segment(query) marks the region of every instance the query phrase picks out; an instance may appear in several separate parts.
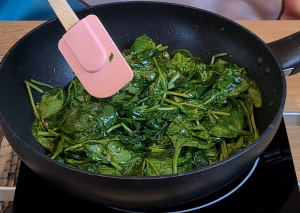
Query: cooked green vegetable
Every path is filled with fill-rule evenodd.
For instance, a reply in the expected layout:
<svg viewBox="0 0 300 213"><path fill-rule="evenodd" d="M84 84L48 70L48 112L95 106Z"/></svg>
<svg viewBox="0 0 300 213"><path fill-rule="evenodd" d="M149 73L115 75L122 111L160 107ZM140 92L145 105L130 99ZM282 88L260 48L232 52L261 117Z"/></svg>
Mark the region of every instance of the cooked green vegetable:
<svg viewBox="0 0 300 213"><path fill-rule="evenodd" d="M114 56L114 54L112 52L109 57L109 61L111 62L113 60Z"/></svg>
<svg viewBox="0 0 300 213"><path fill-rule="evenodd" d="M227 53L221 53L212 57L211 63L206 64L186 50L177 50L169 54L166 50L168 46L156 45L148 36L142 36L136 39L131 49L124 50L122 54L134 72L133 80L112 97L103 99L96 98L87 93L77 78L72 81L66 90L57 88L32 80L32 83L25 81L36 117L32 126L32 132L37 141L50 152L48 156L63 163L85 170L106 174L136 176L150 176L165 175L188 171L207 166L228 158L251 144L259 135L254 119L253 108L261 107L262 103L261 95L258 87L252 79L248 77L245 69L221 59ZM31 88L42 91L31 83L47 87L48 91L44 92L40 102L35 104L32 97Z"/></svg>

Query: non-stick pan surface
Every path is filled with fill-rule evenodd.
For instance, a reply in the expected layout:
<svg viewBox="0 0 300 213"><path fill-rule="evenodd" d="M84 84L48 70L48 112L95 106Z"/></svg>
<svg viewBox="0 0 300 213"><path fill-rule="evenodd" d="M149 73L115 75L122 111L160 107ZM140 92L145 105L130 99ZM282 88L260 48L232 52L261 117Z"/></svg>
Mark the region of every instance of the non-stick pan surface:
<svg viewBox="0 0 300 213"><path fill-rule="evenodd" d="M224 52L229 53L224 59L246 68L249 74L257 83L261 89L263 101L263 108L256 110L255 116L258 128L261 133L260 138L249 147L237 154L219 163L200 169L180 174L156 177L123 177L98 174L80 170L57 162L48 158L45 151L33 137L31 131L31 127L34 116L23 80L33 79L60 87L66 87L74 77L72 71L59 51L57 45L59 40L65 32L59 21L55 19L35 29L24 37L12 47L5 57L0 67L0 113L1 125L9 142L20 157L32 170L52 184L78 197L102 204L124 208L146 209L173 205L190 201L209 194L219 189L229 183L247 170L262 153L273 137L277 129L282 115L286 92L285 80L280 64L268 46L251 32L234 22L214 14L201 10L183 6L161 3L118 3L99 6L79 11L77 15L81 18L93 13L98 16L117 45L121 50L130 47L136 37L143 35L149 36L158 44L169 45L169 51L177 49L187 49L195 56L199 56L207 64L213 55ZM269 106L270 101L273 105Z"/></svg>

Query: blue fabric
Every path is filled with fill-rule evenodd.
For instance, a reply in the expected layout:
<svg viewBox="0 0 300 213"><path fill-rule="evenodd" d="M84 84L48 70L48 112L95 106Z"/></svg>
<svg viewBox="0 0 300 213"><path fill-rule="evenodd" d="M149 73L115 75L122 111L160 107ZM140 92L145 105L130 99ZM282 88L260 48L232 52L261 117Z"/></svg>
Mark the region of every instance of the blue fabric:
<svg viewBox="0 0 300 213"><path fill-rule="evenodd" d="M47 0L0 0L0 21L6 21L29 20L49 20L56 17L56 16L49 4ZM68 2L74 11L75 10L80 9L85 7L87 6L78 0L68 0Z"/></svg>

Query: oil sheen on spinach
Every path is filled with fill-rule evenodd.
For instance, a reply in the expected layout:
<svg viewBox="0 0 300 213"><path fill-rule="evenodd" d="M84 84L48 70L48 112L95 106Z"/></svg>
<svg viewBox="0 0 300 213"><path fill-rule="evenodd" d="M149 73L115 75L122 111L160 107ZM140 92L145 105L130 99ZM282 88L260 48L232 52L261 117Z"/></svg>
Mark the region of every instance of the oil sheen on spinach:
<svg viewBox="0 0 300 213"><path fill-rule="evenodd" d="M141 36L136 39L131 48L121 51L124 57L134 72L134 79L115 95L109 98L101 99L93 97L86 92L79 80L75 78L65 90L32 80L33 83L49 87L42 97L39 103L35 104L32 97L31 88L44 92L29 82L25 81L36 117L32 126L32 132L37 141L48 150L50 157L62 163L93 172L105 174L129 176L153 176L173 174L203 167L216 163L233 155L249 145L258 138L259 134L255 124L253 110L262 106L261 94L255 82L248 77L245 69L218 58L227 54L223 53L213 56L209 64L203 63L201 59L193 56L186 50L177 50L171 53L167 52L167 46L157 45L147 36Z"/></svg>

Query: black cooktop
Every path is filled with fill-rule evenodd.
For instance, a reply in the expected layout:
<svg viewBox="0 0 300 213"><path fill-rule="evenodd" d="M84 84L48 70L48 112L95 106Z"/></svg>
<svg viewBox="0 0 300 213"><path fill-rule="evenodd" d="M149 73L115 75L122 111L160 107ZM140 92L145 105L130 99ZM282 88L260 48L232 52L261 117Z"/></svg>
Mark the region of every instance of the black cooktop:
<svg viewBox="0 0 300 213"><path fill-rule="evenodd" d="M68 212L72 213L127 212L190 212L213 213L261 213L300 213L300 196L298 182L296 176L285 126L283 119L273 140L268 148L265 152L248 171L232 183L215 193L206 197L189 203L168 208L158 209L146 211L140 211L120 210L88 202L65 193L49 184L42 179L33 172L23 163L21 164L16 189L13 207L15 213L25 212L36 213L53 213Z"/></svg>

